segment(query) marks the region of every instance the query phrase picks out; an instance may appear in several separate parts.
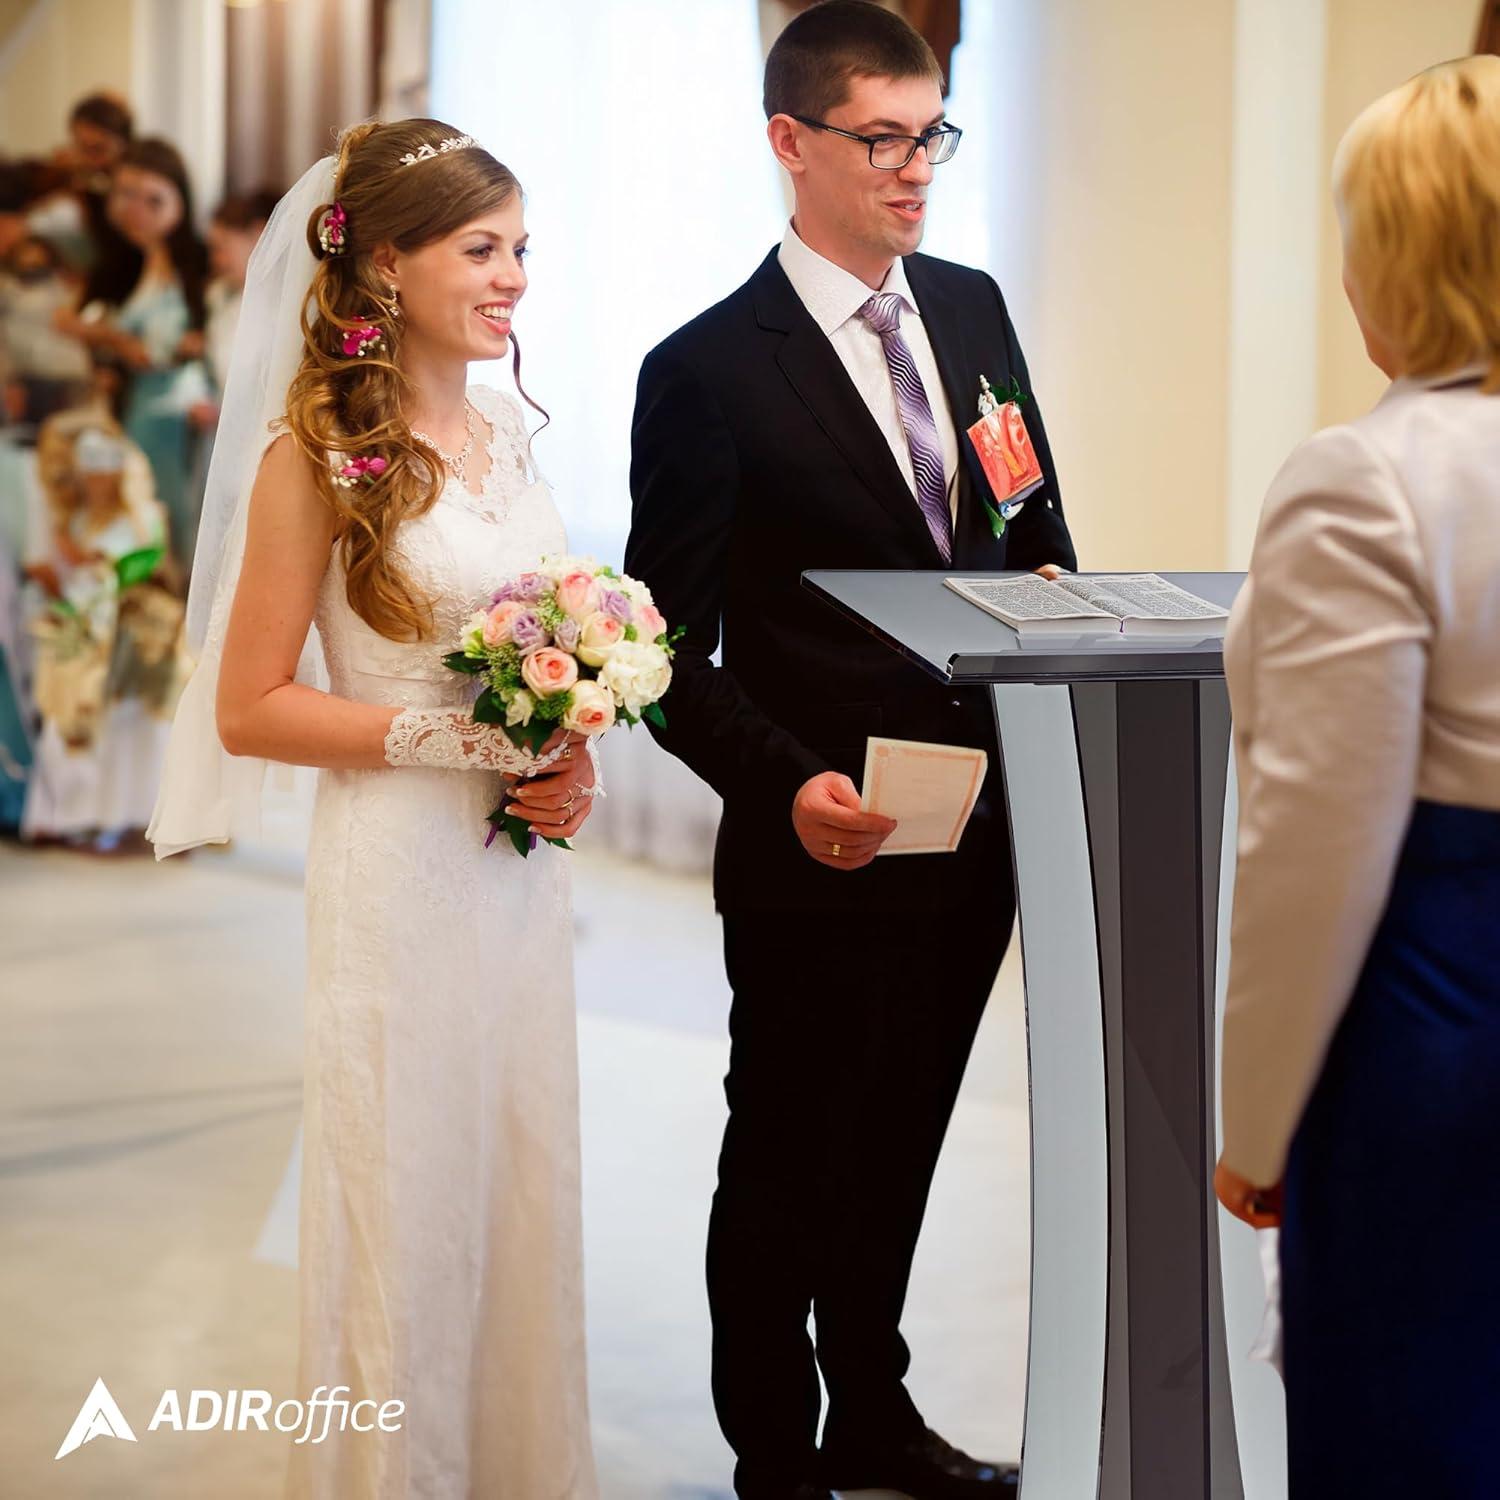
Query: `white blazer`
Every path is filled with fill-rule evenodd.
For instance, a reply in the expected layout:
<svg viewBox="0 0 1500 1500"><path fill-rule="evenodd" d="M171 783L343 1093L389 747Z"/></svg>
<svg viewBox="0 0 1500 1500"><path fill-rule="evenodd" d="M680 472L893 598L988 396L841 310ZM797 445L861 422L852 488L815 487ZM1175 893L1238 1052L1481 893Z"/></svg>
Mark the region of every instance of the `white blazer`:
<svg viewBox="0 0 1500 1500"><path fill-rule="evenodd" d="M1260 521L1247 581L1234 609L1225 645L1240 795L1239 837L1222 1069L1225 1162L1260 1187L1280 1181L1291 1141L1379 924L1415 799L1500 810L1500 395L1485 395L1473 370L1425 380L1397 379L1367 416L1316 434L1292 454L1272 485Z"/></svg>

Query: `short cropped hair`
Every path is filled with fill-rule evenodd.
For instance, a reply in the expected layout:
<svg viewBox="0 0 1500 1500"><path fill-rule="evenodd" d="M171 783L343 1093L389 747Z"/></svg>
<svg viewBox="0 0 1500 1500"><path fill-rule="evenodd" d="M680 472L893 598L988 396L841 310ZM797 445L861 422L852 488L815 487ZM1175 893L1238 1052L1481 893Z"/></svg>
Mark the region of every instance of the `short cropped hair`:
<svg viewBox="0 0 1500 1500"><path fill-rule="evenodd" d="M1430 67L1367 108L1344 135L1334 161L1334 189L1349 272L1367 316L1413 376L1431 375L1480 361L1489 365L1485 389L1500 392L1500 56L1476 55Z"/></svg>
<svg viewBox="0 0 1500 1500"><path fill-rule="evenodd" d="M905 19L870 0L821 0L789 22L770 50L764 72L763 105L767 120L779 113L820 119L847 99L851 80L861 77L930 78L942 88L945 81L938 60L925 39Z"/></svg>
<svg viewBox="0 0 1500 1500"><path fill-rule="evenodd" d="M129 143L133 137L133 117L127 104L116 95L100 92L83 97L74 104L69 116L70 123L85 122Z"/></svg>

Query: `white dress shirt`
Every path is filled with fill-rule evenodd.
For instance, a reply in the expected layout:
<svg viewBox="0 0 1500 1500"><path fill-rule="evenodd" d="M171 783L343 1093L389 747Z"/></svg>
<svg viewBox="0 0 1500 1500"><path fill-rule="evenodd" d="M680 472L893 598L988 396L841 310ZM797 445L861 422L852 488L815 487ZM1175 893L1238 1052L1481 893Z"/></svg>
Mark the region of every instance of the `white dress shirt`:
<svg viewBox="0 0 1500 1500"><path fill-rule="evenodd" d="M801 301L830 342L887 441L916 502L914 471L881 339L857 313L873 292L858 278L808 247L789 223L779 250L778 261ZM899 331L909 347L931 407L940 442L950 513L956 524L958 456L958 438L931 344L905 275L903 260L896 258L880 290L900 295L903 305Z"/></svg>
<svg viewBox="0 0 1500 1500"><path fill-rule="evenodd" d="M1233 708L1240 814L1229 975L1223 1037L1223 1151L1226 1164L1259 1186L1275 1183L1382 916L1415 799L1500 811L1500 400L1473 381L1398 379L1371 413L1317 434L1294 452L1271 487L1225 644L1225 665Z"/></svg>

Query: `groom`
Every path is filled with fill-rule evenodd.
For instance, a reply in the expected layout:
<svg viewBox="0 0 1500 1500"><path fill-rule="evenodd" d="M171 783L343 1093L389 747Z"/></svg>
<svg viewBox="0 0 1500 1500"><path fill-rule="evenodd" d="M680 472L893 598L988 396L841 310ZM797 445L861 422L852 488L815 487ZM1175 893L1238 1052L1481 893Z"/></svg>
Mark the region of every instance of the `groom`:
<svg viewBox="0 0 1500 1500"><path fill-rule="evenodd" d="M981 374L997 391L1031 382L999 289L985 273L917 255L933 176L958 140L943 123L942 76L931 49L905 21L868 0L826 0L793 19L770 53L763 87L769 142L796 189L793 224L746 284L653 349L640 373L633 432L633 522L625 568L649 581L668 620L685 625L659 739L724 797L714 879L732 991L729 1111L707 1245L715 1400L743 1500L816 1500L834 1489L887 1487L929 1500L1014 1495L1015 1469L971 1460L927 1428L902 1383L910 1358L898 1326L928 1189L976 1028L1009 939L1015 905L996 741L987 692L933 682L801 587L803 569L1047 570L1076 565L1036 401L1022 408L1046 481L996 538L984 501L995 502L964 431L976 418ZM957 853L874 858L895 824L859 810L858 778L870 734L985 748L991 771ZM820 1370L830 1404L819 1453Z"/></svg>

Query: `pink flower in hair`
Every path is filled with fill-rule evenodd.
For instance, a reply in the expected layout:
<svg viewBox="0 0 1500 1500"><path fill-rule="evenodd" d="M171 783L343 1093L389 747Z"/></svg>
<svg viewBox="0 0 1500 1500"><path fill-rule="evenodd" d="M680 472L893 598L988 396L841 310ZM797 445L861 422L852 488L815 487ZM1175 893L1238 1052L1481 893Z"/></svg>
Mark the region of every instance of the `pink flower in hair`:
<svg viewBox="0 0 1500 1500"><path fill-rule="evenodd" d="M334 202L323 213L318 222L317 232L319 243L325 255L334 255L343 253L346 243L347 217L340 203Z"/></svg>
<svg viewBox="0 0 1500 1500"><path fill-rule="evenodd" d="M334 482L345 488L354 488L359 482L372 483L384 473L388 466L388 461L379 455L367 456L360 455L352 458L336 470L334 477Z"/></svg>
<svg viewBox="0 0 1500 1500"><path fill-rule="evenodd" d="M362 357L373 351L383 350L385 346L383 330L379 325L364 322L360 322L344 332L342 343L343 354L352 357Z"/></svg>

